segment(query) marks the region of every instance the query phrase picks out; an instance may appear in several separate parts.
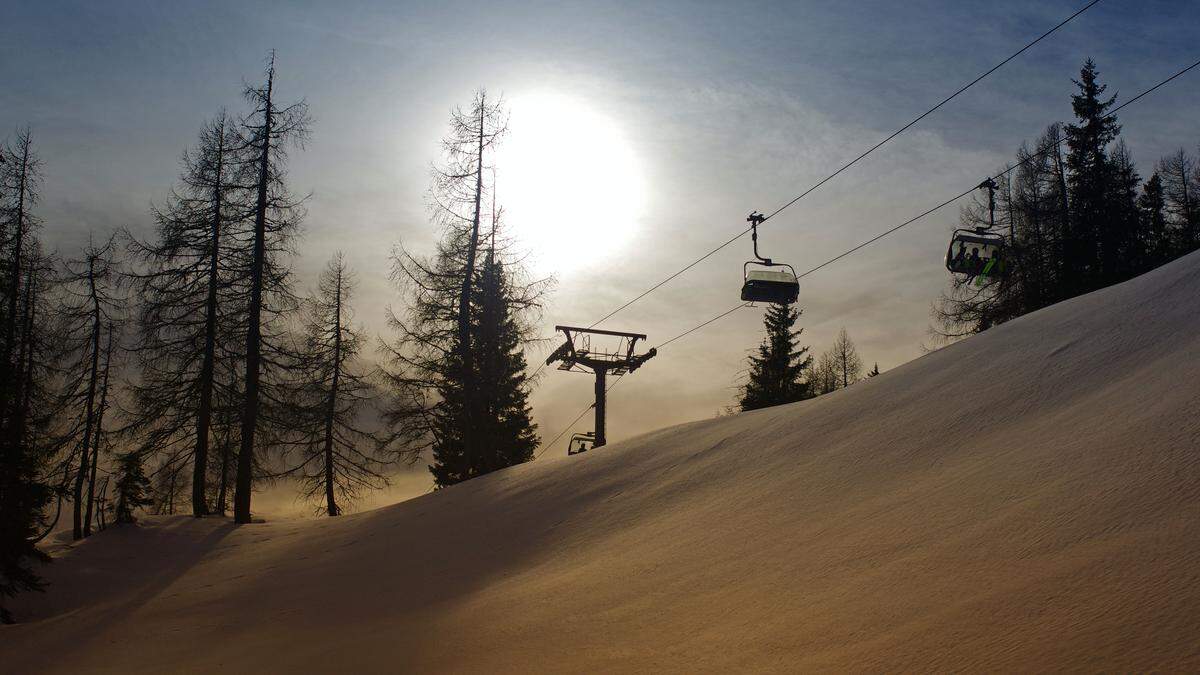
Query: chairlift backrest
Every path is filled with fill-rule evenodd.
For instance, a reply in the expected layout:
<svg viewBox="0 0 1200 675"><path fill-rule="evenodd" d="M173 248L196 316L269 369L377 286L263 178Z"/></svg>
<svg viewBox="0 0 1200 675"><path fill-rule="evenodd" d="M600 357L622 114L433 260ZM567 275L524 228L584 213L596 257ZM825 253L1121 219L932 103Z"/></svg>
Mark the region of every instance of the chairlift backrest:
<svg viewBox="0 0 1200 675"><path fill-rule="evenodd" d="M789 265L753 263L748 262L744 267L744 282L741 292L741 300L751 302L765 302L791 304L797 301L799 289L798 281L794 271ZM761 265L769 269L750 269L751 264Z"/></svg>
<svg viewBox="0 0 1200 675"><path fill-rule="evenodd" d="M567 455L573 455L582 453L587 451L595 444L595 437L594 432L587 432L583 433L577 433L572 435L568 442L568 448Z"/></svg>

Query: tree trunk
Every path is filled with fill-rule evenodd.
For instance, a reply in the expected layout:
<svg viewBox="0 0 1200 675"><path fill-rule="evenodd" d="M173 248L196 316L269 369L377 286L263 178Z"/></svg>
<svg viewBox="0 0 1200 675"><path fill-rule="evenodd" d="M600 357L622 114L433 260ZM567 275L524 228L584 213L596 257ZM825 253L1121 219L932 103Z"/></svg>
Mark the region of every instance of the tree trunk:
<svg viewBox="0 0 1200 675"><path fill-rule="evenodd" d="M112 325L108 329L108 340L106 348L105 361L101 383L100 396L100 403L96 415L96 420L89 480L87 502L83 533L85 537L90 536L92 532L91 526L95 499L95 484L97 472L98 458L103 431L103 419L107 404L107 398L112 349Z"/></svg>
<svg viewBox="0 0 1200 675"><path fill-rule="evenodd" d="M78 540L84 537L82 517L83 484L88 472L94 416L94 407L99 365L100 314L99 301L96 292L94 268L95 256L89 257L89 282L90 294L93 304L93 323L91 340L92 344L91 353L92 360L89 377L89 383L86 397L85 418L85 427L80 465L74 488L73 519L73 539Z"/></svg>
<svg viewBox="0 0 1200 675"><path fill-rule="evenodd" d="M221 444L221 473L216 505L216 510L219 515L224 516L227 508L227 491L228 481L230 440L229 440L227 431L226 437Z"/></svg>
<svg viewBox="0 0 1200 675"><path fill-rule="evenodd" d="M27 135L21 138L22 154L18 187L15 229L13 235L13 250L9 278L9 287L11 291L8 300L8 317L5 328L5 364L10 364L16 335L17 307L21 277L21 269L25 223L25 203L28 184L28 170L30 141Z"/></svg>
<svg viewBox="0 0 1200 675"><path fill-rule="evenodd" d="M479 102L479 118L478 141L476 161L476 181L472 230L468 245L466 268L460 297L458 322L460 357L464 387L463 392L464 417L463 442L468 465L474 468L476 461L474 446L474 398L470 384L466 381L473 371L473 355L470 340L470 304L474 275L478 239L481 217L482 179L485 127L486 94L481 94Z"/></svg>
<svg viewBox="0 0 1200 675"><path fill-rule="evenodd" d="M234 502L234 521L243 524L251 522L251 499L254 443L259 405L259 393L262 292L265 257L265 221L266 217L272 117L273 61L268 77L264 114L255 217L255 231L246 351L245 396L243 409Z"/></svg>
<svg viewBox="0 0 1200 675"><path fill-rule="evenodd" d="M337 274L335 304L335 328L332 381L326 414L325 425L324 451L325 457L325 484L327 503L327 512L330 517L341 514L335 500L334 489L333 436L334 422L340 377L341 357L341 303L342 271L340 268Z"/></svg>
<svg viewBox="0 0 1200 675"><path fill-rule="evenodd" d="M200 377L200 391L197 415L192 494L193 516L200 517L210 514L206 497L207 464L211 421L211 407L213 388L217 314L217 298L224 146L224 119L218 130L217 160L215 182L213 193L213 208L206 306L205 340Z"/></svg>

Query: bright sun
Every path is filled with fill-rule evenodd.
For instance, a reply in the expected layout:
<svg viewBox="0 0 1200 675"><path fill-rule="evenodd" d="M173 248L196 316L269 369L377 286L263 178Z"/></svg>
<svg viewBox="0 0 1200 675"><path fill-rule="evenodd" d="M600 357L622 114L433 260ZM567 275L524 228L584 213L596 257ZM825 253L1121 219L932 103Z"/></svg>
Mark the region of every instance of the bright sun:
<svg viewBox="0 0 1200 675"><path fill-rule="evenodd" d="M578 100L551 93L517 97L509 101L509 134L496 153L497 202L504 207L504 219L523 246L532 252L536 267L546 272L563 274L598 261L618 250L632 235L644 205L644 189L636 157L616 124Z"/></svg>

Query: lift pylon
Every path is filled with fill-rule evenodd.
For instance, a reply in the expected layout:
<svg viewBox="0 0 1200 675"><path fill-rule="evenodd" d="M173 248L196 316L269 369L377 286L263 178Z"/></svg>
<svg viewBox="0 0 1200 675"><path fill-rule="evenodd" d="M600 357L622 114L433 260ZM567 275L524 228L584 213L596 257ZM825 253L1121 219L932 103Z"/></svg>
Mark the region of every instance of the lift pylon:
<svg viewBox="0 0 1200 675"><path fill-rule="evenodd" d="M546 359L546 366L560 361L558 370L593 373L595 377L595 420L593 449L606 445L606 430L605 426L607 374L623 375L634 371L656 354L654 347L642 354L635 354L636 342L646 340L646 335L625 332L557 325L555 329L564 333L567 340ZM594 336L603 336L616 344L611 347L593 346Z"/></svg>

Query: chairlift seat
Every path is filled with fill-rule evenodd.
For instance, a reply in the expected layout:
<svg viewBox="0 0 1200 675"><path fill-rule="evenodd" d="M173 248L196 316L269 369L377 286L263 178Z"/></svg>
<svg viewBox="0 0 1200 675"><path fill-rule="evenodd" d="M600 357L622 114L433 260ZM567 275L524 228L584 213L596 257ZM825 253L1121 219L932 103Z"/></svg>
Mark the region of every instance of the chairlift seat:
<svg viewBox="0 0 1200 675"><path fill-rule="evenodd" d="M594 432L574 433L568 442L567 453L569 456L587 452L589 448L589 444L594 447L595 441L595 437Z"/></svg>
<svg viewBox="0 0 1200 675"><path fill-rule="evenodd" d="M1005 238L1000 234L974 230L955 230L946 254L946 266L949 271L956 274L962 274L972 277L980 275L997 276L1004 272L1004 260Z"/></svg>
<svg viewBox="0 0 1200 675"><path fill-rule="evenodd" d="M795 273L789 270L754 269L745 271L744 284L741 291L741 300L752 302L764 302L788 304L794 303L798 300L799 286Z"/></svg>

